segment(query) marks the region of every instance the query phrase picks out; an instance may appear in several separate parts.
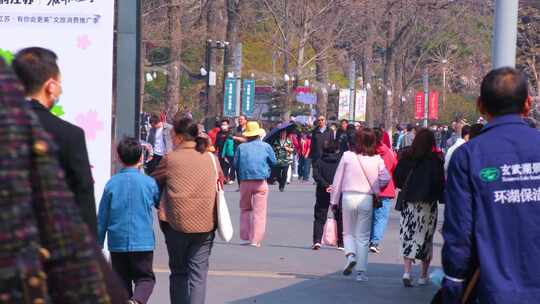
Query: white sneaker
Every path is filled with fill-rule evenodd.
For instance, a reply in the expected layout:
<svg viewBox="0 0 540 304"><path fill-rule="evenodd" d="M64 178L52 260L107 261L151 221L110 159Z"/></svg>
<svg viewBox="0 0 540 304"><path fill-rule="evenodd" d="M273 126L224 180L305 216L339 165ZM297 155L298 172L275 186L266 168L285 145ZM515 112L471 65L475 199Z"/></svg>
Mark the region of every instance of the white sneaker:
<svg viewBox="0 0 540 304"><path fill-rule="evenodd" d="M348 276L352 273L352 271L356 265L357 264L356 259L354 255L349 255L347 258L347 263L345 268L343 272L343 275Z"/></svg>
<svg viewBox="0 0 540 304"><path fill-rule="evenodd" d="M429 284L428 279L427 277L421 277L417 280L419 281L417 282L419 286L425 286Z"/></svg>
<svg viewBox="0 0 540 304"><path fill-rule="evenodd" d="M404 273L402 279L403 283L405 287L413 287L412 280L410 273Z"/></svg>
<svg viewBox="0 0 540 304"><path fill-rule="evenodd" d="M357 274L356 281L359 282L367 282L368 280L368 276L367 278L366 272L362 271L359 271Z"/></svg>
<svg viewBox="0 0 540 304"><path fill-rule="evenodd" d="M369 249L370 251L370 252L378 254L380 254L381 251L380 250L378 246L379 245L370 245Z"/></svg>

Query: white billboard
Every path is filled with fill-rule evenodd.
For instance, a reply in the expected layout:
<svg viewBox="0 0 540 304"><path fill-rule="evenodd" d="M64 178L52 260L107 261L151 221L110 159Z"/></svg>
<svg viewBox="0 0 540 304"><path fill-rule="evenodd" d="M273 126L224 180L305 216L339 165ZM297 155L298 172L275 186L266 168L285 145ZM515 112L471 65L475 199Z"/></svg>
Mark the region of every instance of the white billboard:
<svg viewBox="0 0 540 304"><path fill-rule="evenodd" d="M340 89L339 92L339 100L338 115L338 119L340 120L345 119L349 120L351 118L350 115L351 108L350 103L350 98L351 90L347 89Z"/></svg>
<svg viewBox="0 0 540 304"><path fill-rule="evenodd" d="M358 121L365 122L366 120L367 97L367 90L358 90L357 89L355 99L356 97L355 106L355 119L353 120Z"/></svg>
<svg viewBox="0 0 540 304"><path fill-rule="evenodd" d="M68 121L79 126L85 131L88 151L94 179L96 198L100 198L105 184L110 177L111 163L113 65L114 0L18 0L12 1L0 0L0 51L14 53L23 48L35 46L51 49L58 55L62 78L63 94L58 105L54 110L55 114Z"/></svg>

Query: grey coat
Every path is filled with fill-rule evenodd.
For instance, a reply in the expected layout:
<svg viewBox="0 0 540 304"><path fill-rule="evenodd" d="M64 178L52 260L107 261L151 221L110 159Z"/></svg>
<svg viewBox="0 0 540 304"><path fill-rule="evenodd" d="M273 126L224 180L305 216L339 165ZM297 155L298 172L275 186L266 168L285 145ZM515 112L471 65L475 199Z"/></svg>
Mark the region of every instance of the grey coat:
<svg viewBox="0 0 540 304"><path fill-rule="evenodd" d="M173 150L173 145L171 133L173 126L167 123L163 123L163 130L162 134L166 152L167 153ZM156 133L157 129L153 128L151 128L148 134L148 138L147 139L148 143L152 145L153 148L155 148L156 137Z"/></svg>

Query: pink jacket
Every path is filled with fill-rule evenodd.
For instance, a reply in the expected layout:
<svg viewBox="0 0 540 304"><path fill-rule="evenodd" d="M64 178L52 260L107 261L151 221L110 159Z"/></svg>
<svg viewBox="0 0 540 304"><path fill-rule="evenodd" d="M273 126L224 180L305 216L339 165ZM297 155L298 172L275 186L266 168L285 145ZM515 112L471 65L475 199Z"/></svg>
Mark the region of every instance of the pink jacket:
<svg viewBox="0 0 540 304"><path fill-rule="evenodd" d="M348 151L344 153L336 171L332 187L331 204L335 205L339 203L340 195L344 192L356 192L368 194L374 194L370 186L370 182L375 192L379 193L381 188L387 185L391 179L391 177L382 158L378 155L370 156L357 155L356 153ZM365 174L360 166L360 162L362 164Z"/></svg>

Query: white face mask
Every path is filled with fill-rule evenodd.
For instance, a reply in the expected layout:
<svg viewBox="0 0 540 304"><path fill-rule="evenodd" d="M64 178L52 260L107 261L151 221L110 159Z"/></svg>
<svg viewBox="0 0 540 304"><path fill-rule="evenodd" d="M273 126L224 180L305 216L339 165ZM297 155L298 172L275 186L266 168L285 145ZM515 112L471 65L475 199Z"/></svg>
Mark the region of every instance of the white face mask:
<svg viewBox="0 0 540 304"><path fill-rule="evenodd" d="M221 128L221 130L226 131L228 131L229 127L228 125L222 125Z"/></svg>

